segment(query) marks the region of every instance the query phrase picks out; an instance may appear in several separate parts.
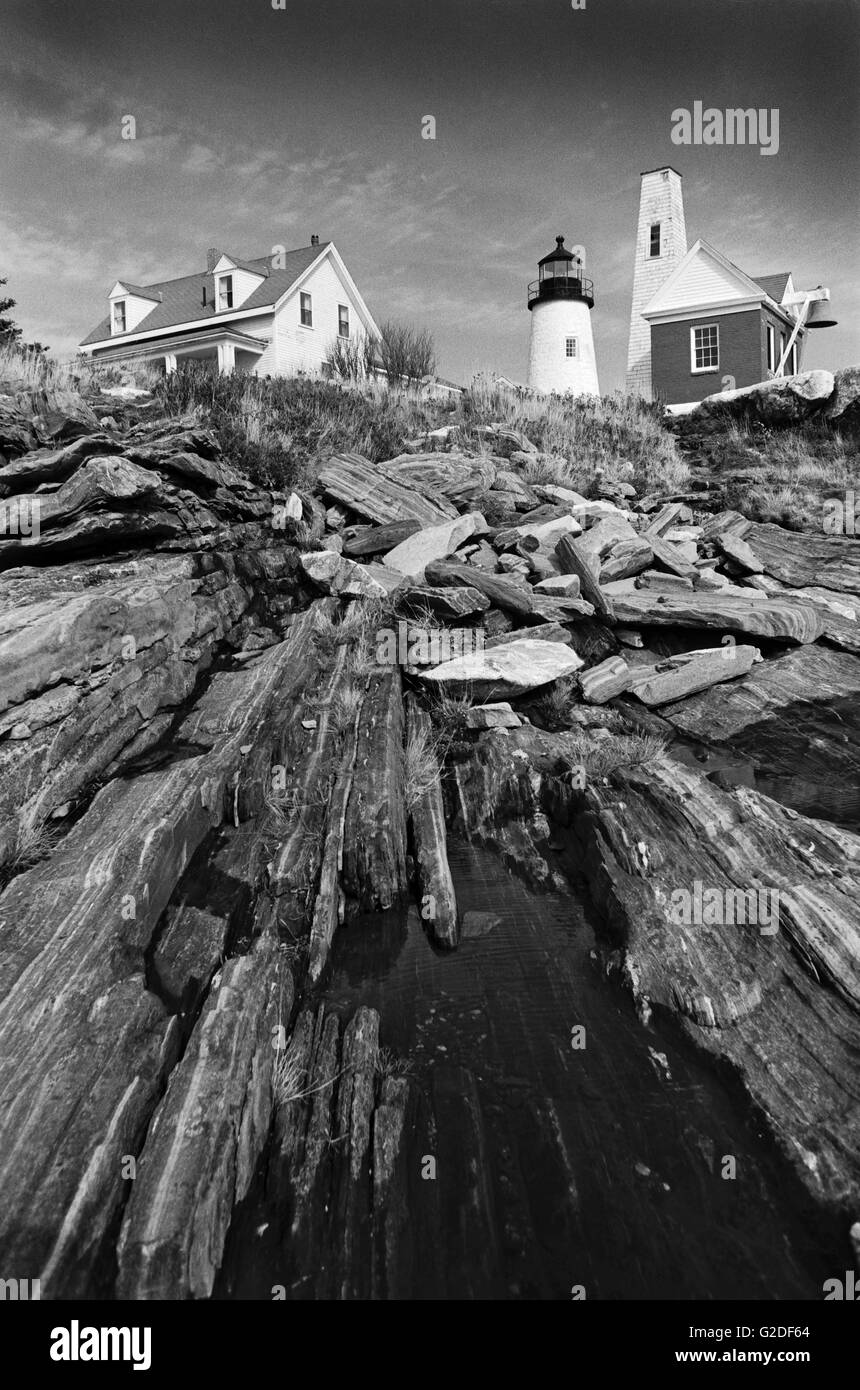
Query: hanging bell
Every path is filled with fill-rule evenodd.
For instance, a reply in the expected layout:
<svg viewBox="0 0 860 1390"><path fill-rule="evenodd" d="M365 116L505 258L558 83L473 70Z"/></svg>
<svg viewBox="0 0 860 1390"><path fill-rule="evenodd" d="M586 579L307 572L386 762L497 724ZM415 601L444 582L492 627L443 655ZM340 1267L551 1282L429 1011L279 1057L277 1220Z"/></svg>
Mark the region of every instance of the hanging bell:
<svg viewBox="0 0 860 1390"><path fill-rule="evenodd" d="M837 326L837 321L833 316L829 301L817 300L812 304L807 318L803 326L807 329L826 328Z"/></svg>

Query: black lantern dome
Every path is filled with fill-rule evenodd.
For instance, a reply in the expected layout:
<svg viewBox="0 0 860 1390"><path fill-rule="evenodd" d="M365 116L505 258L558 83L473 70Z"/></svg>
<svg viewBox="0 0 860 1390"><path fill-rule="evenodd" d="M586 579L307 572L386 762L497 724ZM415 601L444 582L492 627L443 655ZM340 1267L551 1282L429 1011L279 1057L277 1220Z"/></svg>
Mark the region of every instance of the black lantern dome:
<svg viewBox="0 0 860 1390"><path fill-rule="evenodd" d="M577 299L586 302L591 309L594 303L593 282L583 276L582 262L564 246L564 236L557 236L555 249L538 262L539 279L528 286L528 308L532 308L536 302L552 299Z"/></svg>

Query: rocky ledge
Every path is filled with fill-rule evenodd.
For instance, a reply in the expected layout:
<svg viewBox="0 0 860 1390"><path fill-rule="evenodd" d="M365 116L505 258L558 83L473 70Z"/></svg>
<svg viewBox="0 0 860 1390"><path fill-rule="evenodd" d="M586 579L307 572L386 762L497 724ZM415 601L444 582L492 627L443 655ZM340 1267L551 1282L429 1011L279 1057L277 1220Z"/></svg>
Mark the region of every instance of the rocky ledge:
<svg viewBox="0 0 860 1390"><path fill-rule="evenodd" d="M116 402L65 417L7 407L0 414L0 491L7 516L37 516L39 527L0 538L0 867L0 1168L5 1196L0 1239L9 1267L42 1280L42 1296L208 1297L217 1283L230 1231L256 1174L289 1194L297 1282L307 1278L322 1211L372 1273L349 1288L312 1276L317 1297L383 1296L404 1216L398 1154L416 1083L379 1062L386 1020L367 1008L343 1019L316 998L341 926L413 899L436 946L455 950L462 928L447 858L448 833L480 839L534 883L584 891L602 922L603 965L634 995L644 1020L659 1009L713 1058L729 1065L815 1198L850 1224L858 1215L857 1051L860 1044L860 844L850 810L817 819L805 813L798 756L842 779L857 777L857 727L828 713L860 689L860 546L852 539L806 535L597 483L589 496L535 481L533 446L499 426L476 458L452 436L404 442L404 454L378 465L352 453L325 461L314 494L276 494L250 484L221 454L215 436L195 424L164 422ZM771 895L753 925L699 912L705 893ZM707 775L716 752L748 759L748 786ZM761 746L786 787L781 801L753 786Z"/></svg>

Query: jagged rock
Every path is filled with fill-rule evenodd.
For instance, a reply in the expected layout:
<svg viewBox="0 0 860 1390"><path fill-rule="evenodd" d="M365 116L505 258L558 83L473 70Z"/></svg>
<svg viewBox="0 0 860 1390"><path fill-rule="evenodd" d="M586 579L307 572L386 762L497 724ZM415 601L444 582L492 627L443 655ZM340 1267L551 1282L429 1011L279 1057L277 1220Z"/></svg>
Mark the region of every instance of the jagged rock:
<svg viewBox="0 0 860 1390"><path fill-rule="evenodd" d="M457 506L467 506L494 485L497 471L495 465L487 459L470 458L454 452L442 454L435 453L400 456L380 466L386 476L399 483L417 488L430 498L441 495Z"/></svg>
<svg viewBox="0 0 860 1390"><path fill-rule="evenodd" d="M605 595L599 582L597 564L590 553L582 550L579 542L570 535L563 535L556 544L556 555L560 569L565 573L576 574L580 580L582 596L593 606L595 612L601 617L609 621L614 621L613 601Z"/></svg>
<svg viewBox="0 0 860 1390"><path fill-rule="evenodd" d="M324 492L360 515L380 524L387 524L408 519L415 519L423 526L431 526L457 516L456 508L442 496L431 500L414 488L402 485L385 476L376 465L356 454L348 453L332 457L319 471L319 485Z"/></svg>
<svg viewBox="0 0 860 1390"><path fill-rule="evenodd" d="M455 827L467 836L511 852L536 883L546 882L547 818L562 830L577 874L587 874L607 945L615 948L620 977L647 1013L653 1004L676 1015L689 1038L730 1066L809 1191L836 1211L855 1208L860 1187L860 1081L854 1060L860 1010L860 935L856 907L860 878L860 836L796 814L744 786L726 791L670 757L654 759L646 769L618 766L609 780L588 782L584 790L562 789L556 772L568 738L523 726L502 739L481 739L458 770ZM732 894L774 888L780 893L776 933L764 935L755 923L682 921L674 907L679 888L691 899L697 882ZM692 698L719 699L743 689L741 682ZM574 742L567 760L579 762L578 745Z"/></svg>
<svg viewBox="0 0 860 1390"><path fill-rule="evenodd" d="M166 1095L156 1111L131 1189L118 1244L118 1297L131 1300L209 1298L213 1288L234 1207L245 1197L270 1126L272 1107L273 1038L284 1002L277 975L275 942L268 936L256 941L249 955L229 959L193 1032L188 1049L171 1076Z"/></svg>
<svg viewBox="0 0 860 1390"><path fill-rule="evenodd" d="M446 558L474 533L477 525L485 525L479 514L468 513L454 520L432 527L421 529L403 541L384 556L383 564L410 578L420 580L428 564L432 561Z"/></svg>
<svg viewBox="0 0 860 1390"><path fill-rule="evenodd" d="M757 574L764 573L764 566L748 543L736 536L729 534L718 538L718 546L722 553L736 564L746 573Z"/></svg>
<svg viewBox="0 0 860 1390"><path fill-rule="evenodd" d="M646 570L639 574L636 580L636 589L653 591L671 594L676 593L684 593L693 590L693 583L691 579L685 578L677 574Z"/></svg>
<svg viewBox="0 0 860 1390"><path fill-rule="evenodd" d="M536 607L529 586L504 575L491 574L479 568L461 564L451 560L433 561L425 570L425 580L428 585L442 587L457 586L474 587L484 594L492 604L516 615L527 618L536 614Z"/></svg>
<svg viewBox="0 0 860 1390"><path fill-rule="evenodd" d="M573 673L581 667L582 661L568 646L558 643L517 638L479 653L454 659L421 674L421 679L431 687L450 692L471 691L479 700L486 700L493 696L516 696Z"/></svg>
<svg viewBox="0 0 860 1390"><path fill-rule="evenodd" d="M421 893L422 917L437 944L450 948L458 943L458 922L456 896L448 862L445 822L439 771L437 765L435 778L422 787L414 789L410 812ZM430 716L411 696L407 704L408 727L407 757L410 745L423 751L424 759L436 760Z"/></svg>
<svg viewBox="0 0 860 1390"><path fill-rule="evenodd" d="M336 550L307 552L301 556L301 565L307 575L324 592L335 596L376 598L385 596L387 590L368 571L366 567L341 555Z"/></svg>
<svg viewBox="0 0 860 1390"><path fill-rule="evenodd" d="M772 524L748 523L742 536L763 566L765 572L795 588L817 585L829 589L860 595L860 541L845 537L792 532Z"/></svg>
<svg viewBox="0 0 860 1390"><path fill-rule="evenodd" d="M360 911L385 910L404 897L406 890L406 836L403 753L403 712L400 671L398 667L371 677L360 721L352 784L344 821L341 883L350 907Z"/></svg>
<svg viewBox="0 0 860 1390"><path fill-rule="evenodd" d="M654 552L650 543L643 537L636 536L631 539L621 539L612 545L601 562L599 575L601 584L633 576L650 567L654 559Z"/></svg>
<svg viewBox="0 0 860 1390"><path fill-rule="evenodd" d="M384 553L392 549L420 529L422 524L414 518L382 525L356 525L345 528L342 534L344 555L353 558Z"/></svg>
<svg viewBox="0 0 860 1390"><path fill-rule="evenodd" d="M476 588L434 588L427 586L407 586L398 592L397 603L399 609L416 612L427 610L446 620L454 620L464 617L471 617L486 612L490 606L490 600Z"/></svg>
<svg viewBox="0 0 860 1390"><path fill-rule="evenodd" d="M519 727L522 722L518 714L513 711L509 703L497 703L473 706L466 712L466 727L475 730L482 730L498 728L512 728Z"/></svg>
<svg viewBox="0 0 860 1390"><path fill-rule="evenodd" d="M573 574L550 576L539 581L534 587L536 591L553 596L563 596L577 598L580 594L580 581L578 576Z"/></svg>
<svg viewBox="0 0 860 1390"><path fill-rule="evenodd" d="M694 584L699 583L699 570L684 556L679 548L658 536L648 536L655 563L671 574L688 580Z"/></svg>
<svg viewBox="0 0 860 1390"><path fill-rule="evenodd" d="M639 666L633 672L630 687L636 697L650 706L666 704L674 700L681 699L717 684L746 675L754 662L762 660L758 649L752 646L731 643L721 647L684 652L658 662L650 667Z"/></svg>
<svg viewBox="0 0 860 1390"><path fill-rule="evenodd" d="M839 369L834 375L834 393L824 408L823 414L836 425L854 423L860 414L860 367L852 366Z"/></svg>
<svg viewBox="0 0 860 1390"><path fill-rule="evenodd" d="M631 672L625 660L619 656L612 656L586 671L580 673L579 680L583 699L590 704L601 704L628 689L631 681Z"/></svg>
<svg viewBox="0 0 860 1390"><path fill-rule="evenodd" d="M677 503L668 503L660 508L648 524L643 533L649 540L661 538L682 519L690 519L690 509L683 504Z"/></svg>
<svg viewBox="0 0 860 1390"><path fill-rule="evenodd" d="M813 642L822 634L823 625L820 613L810 605L788 598L771 600L764 603L731 595L694 590L690 593L674 595L639 590L634 593L615 595L612 600L618 620L626 625L716 628L726 633L737 632L798 644Z"/></svg>
<svg viewBox="0 0 860 1390"><path fill-rule="evenodd" d="M497 532L493 540L494 547L499 551L512 549L528 537L538 543L533 550L548 555L554 554L556 543L561 536L567 534L577 536L581 535L582 527L574 517L568 515L551 521L520 525Z"/></svg>

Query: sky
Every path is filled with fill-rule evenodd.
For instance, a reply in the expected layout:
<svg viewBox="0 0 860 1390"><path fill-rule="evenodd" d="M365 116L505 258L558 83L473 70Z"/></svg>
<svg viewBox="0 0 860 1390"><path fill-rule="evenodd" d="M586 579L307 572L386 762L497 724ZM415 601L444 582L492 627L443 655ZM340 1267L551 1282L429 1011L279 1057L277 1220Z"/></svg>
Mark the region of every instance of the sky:
<svg viewBox="0 0 860 1390"><path fill-rule="evenodd" d="M571 0L274 0L180 0L0 0L0 269L25 334L66 356L106 313L108 290L119 277L143 284L203 270L210 245L246 259L308 244L313 233L335 242L377 321L393 317L433 331L439 373L465 384L479 371L525 380L529 330L526 288L557 235L584 246L595 291L593 326L602 391L623 388L640 172L669 163L682 174L688 243L701 235L751 275L792 270L797 287L828 285L838 327L810 334L804 366L836 367L860 361L860 0L589 0L574 10ZM757 146L672 144L672 111L700 102L718 109L752 107L779 110L779 153L763 156ZM122 139L124 117L134 116L136 139ZM421 138L427 115L435 117L435 141Z"/></svg>

